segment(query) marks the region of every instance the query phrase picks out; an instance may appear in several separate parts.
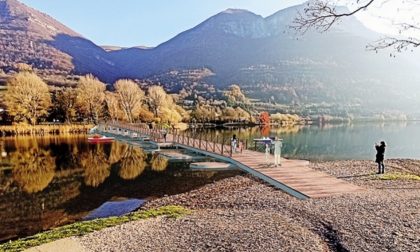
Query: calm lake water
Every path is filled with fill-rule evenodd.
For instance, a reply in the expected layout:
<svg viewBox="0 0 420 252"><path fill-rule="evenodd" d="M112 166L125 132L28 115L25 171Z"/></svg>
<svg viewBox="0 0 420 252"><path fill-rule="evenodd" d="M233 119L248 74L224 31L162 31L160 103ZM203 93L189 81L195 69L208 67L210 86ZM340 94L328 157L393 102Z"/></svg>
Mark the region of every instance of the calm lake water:
<svg viewBox="0 0 420 252"><path fill-rule="evenodd" d="M26 236L55 227L80 220L106 202L124 199L148 199L186 192L223 178L240 174L236 171L228 172L199 172L189 170L187 163L171 163L167 166L153 165L153 160L149 147L140 148L117 142L111 144L97 145L88 144L85 136L72 136L70 137L16 138L0 138L0 241ZM279 136L284 139L283 153L285 157L314 160L363 159L373 160L375 154L374 143L384 139L388 145L386 158L409 158L420 159L420 123L409 122L407 123L364 124L332 126L302 126L283 128L267 128L217 129L195 130L201 134L229 138L234 134L252 144L252 139L264 136Z"/></svg>
<svg viewBox="0 0 420 252"><path fill-rule="evenodd" d="M208 134L217 135L226 139L230 138L233 134L237 135L239 139L247 140L250 147L254 149L253 139L265 136L278 136L284 140L282 153L287 157L292 158L311 160L348 160L352 159L361 160L373 160L375 155L374 143L383 140L387 142L386 158L405 158L420 159L420 122L401 122L397 123L371 123L339 125L309 126L299 126L279 128L264 127L223 129L209 129L203 130ZM260 151L262 146L257 146Z"/></svg>
<svg viewBox="0 0 420 252"><path fill-rule="evenodd" d="M97 145L87 143L86 136L73 136L69 137L20 138L0 138L0 241L26 236L55 227L80 220L107 201L117 201L127 199L148 199L186 192L223 178L236 175L241 172L235 171L215 172L191 171L185 162L170 163L166 166L154 161L151 149L144 149L119 142Z"/></svg>

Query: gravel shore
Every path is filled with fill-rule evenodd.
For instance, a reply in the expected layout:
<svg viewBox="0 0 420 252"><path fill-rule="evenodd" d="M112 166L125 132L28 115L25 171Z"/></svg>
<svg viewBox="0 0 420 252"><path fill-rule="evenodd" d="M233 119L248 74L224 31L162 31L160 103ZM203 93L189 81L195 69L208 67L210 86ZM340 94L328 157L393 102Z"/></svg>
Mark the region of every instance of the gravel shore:
<svg viewBox="0 0 420 252"><path fill-rule="evenodd" d="M129 223L90 234L77 239L88 249L94 251L420 251L420 180L381 180L379 175L375 175L376 167L372 161L334 161L312 163L311 167L325 172L365 188L363 192L336 196L327 198L300 201L249 176L238 176L222 180L190 192L162 198L149 202L144 208L149 208L167 205L181 205L194 210L192 214L178 219L159 218ZM388 160L386 172L396 172L420 175L420 161L412 160Z"/></svg>

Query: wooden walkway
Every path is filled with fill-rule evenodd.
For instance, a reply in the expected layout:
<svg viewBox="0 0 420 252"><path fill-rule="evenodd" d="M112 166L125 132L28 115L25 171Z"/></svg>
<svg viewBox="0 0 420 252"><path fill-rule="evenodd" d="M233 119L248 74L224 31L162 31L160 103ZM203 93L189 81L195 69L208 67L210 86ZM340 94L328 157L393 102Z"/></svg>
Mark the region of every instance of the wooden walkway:
<svg viewBox="0 0 420 252"><path fill-rule="evenodd" d="M232 153L232 148L226 139L220 139L216 137L193 136L189 134L174 132L166 135L166 143L163 138L163 131L144 128L144 126L118 123L102 125L98 128L100 132L107 132L127 134L136 137L149 137L156 145L169 144L194 151L233 164L242 170L259 178L273 186L286 192L300 199L316 198L327 197L347 193L362 191L362 188L344 181L322 172L311 169L308 161L300 160L282 159L282 165L275 168L273 164L274 156L270 155L269 162L266 162L265 154L257 151L249 150L246 148L248 144L245 144L245 148L241 153Z"/></svg>

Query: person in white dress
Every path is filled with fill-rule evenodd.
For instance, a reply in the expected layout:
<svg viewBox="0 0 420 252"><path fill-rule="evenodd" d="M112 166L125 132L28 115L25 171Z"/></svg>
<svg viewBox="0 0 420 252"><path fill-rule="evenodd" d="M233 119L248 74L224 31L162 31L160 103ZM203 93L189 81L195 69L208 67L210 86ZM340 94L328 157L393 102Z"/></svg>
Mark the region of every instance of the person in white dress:
<svg viewBox="0 0 420 252"><path fill-rule="evenodd" d="M281 166L281 156L282 140L277 137L276 137L273 143L274 143L274 162L276 167L279 166Z"/></svg>
<svg viewBox="0 0 420 252"><path fill-rule="evenodd" d="M263 139L265 143L265 158L267 165L269 162L269 160L271 148L272 141L267 137L264 137Z"/></svg>
<svg viewBox="0 0 420 252"><path fill-rule="evenodd" d="M232 153L236 153L237 151L237 146L238 140L235 134L234 134L231 139Z"/></svg>

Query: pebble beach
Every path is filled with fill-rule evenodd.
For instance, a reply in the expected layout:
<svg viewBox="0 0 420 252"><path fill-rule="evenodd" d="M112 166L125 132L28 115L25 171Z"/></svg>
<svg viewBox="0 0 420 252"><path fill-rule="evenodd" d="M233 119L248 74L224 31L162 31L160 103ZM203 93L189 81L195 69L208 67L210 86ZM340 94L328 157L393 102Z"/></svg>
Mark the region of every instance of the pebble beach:
<svg viewBox="0 0 420 252"><path fill-rule="evenodd" d="M85 236L76 238L87 251L420 251L420 179L420 161L398 159L386 161L386 175L376 175L376 164L371 161L336 161L311 163L311 168L325 172L339 178L363 187L365 191L320 199L299 200L271 187L248 175L227 178L186 193L165 197L148 202L143 208L151 208L168 205L180 205L192 210L192 214L176 219L164 218L164 217L133 222L95 232ZM380 177L395 173L395 177Z"/></svg>

